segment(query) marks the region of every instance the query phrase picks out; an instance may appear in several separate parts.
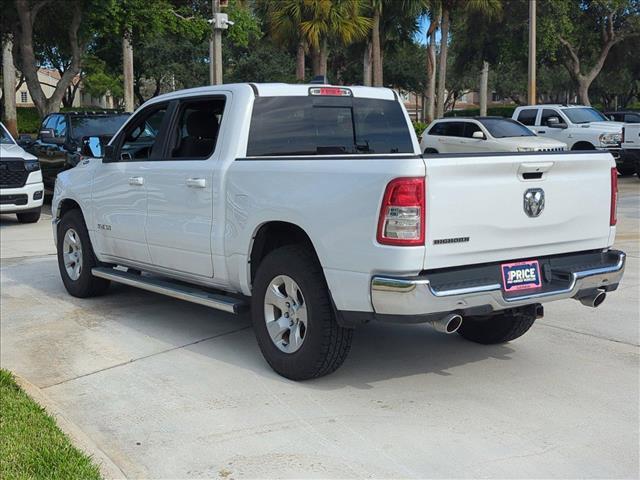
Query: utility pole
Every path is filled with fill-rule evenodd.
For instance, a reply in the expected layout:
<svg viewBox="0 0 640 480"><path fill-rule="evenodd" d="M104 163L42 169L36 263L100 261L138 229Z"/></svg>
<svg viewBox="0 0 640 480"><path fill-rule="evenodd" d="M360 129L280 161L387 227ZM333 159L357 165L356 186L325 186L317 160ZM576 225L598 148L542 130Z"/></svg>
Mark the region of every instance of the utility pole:
<svg viewBox="0 0 640 480"><path fill-rule="evenodd" d="M3 77L3 86L4 122L7 129L15 139L17 136L18 132L17 129L16 93L16 77L15 66L13 62L13 42L12 37L7 36L2 47Z"/></svg>
<svg viewBox="0 0 640 480"><path fill-rule="evenodd" d="M528 105L534 105L537 103L536 84L536 0L529 0L529 47L528 70Z"/></svg>
<svg viewBox="0 0 640 480"><path fill-rule="evenodd" d="M134 98L133 83L134 81L133 77L134 73L133 60L133 49L131 36L131 32L124 32L122 44L123 52L123 69L124 91L124 96L125 112L134 112Z"/></svg>
<svg viewBox="0 0 640 480"><path fill-rule="evenodd" d="M213 17L211 25L212 25L212 31L210 39L209 52L210 56L209 75L211 85L217 85L222 84L222 29L219 23L219 17L221 5L221 0L212 0L212 5ZM226 5L225 1L222 5Z"/></svg>

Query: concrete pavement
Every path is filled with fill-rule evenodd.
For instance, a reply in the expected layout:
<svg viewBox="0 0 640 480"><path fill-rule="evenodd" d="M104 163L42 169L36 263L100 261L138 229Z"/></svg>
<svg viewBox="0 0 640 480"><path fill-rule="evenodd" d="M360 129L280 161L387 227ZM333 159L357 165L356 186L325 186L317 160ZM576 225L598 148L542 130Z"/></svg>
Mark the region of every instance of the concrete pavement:
<svg viewBox="0 0 640 480"><path fill-rule="evenodd" d="M619 230L618 245L629 254L624 284L598 309L589 309L572 300L548 304L545 316L524 337L507 345L486 347L436 333L426 326L369 325L357 331L351 353L344 366L331 376L297 384L275 375L262 359L247 317L237 317L127 287L114 286L105 297L82 300L69 297L60 282L47 218L34 226L20 225L3 215L0 227L1 260L0 344L1 364L34 384L129 477L176 478L265 478L456 477L635 478L639 477L639 397L640 181L636 177L620 179Z"/></svg>

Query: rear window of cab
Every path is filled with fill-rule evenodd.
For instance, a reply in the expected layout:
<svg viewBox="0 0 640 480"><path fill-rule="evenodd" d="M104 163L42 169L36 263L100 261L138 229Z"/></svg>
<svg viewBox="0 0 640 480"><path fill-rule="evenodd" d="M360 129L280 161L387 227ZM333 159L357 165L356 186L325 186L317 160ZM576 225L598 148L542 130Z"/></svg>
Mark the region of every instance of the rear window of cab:
<svg viewBox="0 0 640 480"><path fill-rule="evenodd" d="M247 156L280 156L414 153L409 127L400 105L397 101L364 98L321 96L280 96L276 97L257 97L254 103L247 150Z"/></svg>

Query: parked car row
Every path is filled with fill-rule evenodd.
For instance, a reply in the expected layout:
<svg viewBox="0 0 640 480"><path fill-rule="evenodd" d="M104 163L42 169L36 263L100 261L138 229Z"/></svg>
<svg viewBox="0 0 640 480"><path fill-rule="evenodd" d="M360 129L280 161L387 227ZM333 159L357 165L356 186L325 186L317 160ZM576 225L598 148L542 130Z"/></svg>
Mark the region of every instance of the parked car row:
<svg viewBox="0 0 640 480"><path fill-rule="evenodd" d="M421 140L421 149L424 154L460 153L513 152L579 150L597 150L610 152L615 159L618 171L622 175L634 174L640 170L637 149L623 145L623 132L625 127L633 129L632 125L640 120L640 115L636 112L609 112L605 115L591 107L576 105L553 105L524 106L516 108L511 119L500 117L458 117L437 119L428 126ZM631 132L626 137L634 137Z"/></svg>

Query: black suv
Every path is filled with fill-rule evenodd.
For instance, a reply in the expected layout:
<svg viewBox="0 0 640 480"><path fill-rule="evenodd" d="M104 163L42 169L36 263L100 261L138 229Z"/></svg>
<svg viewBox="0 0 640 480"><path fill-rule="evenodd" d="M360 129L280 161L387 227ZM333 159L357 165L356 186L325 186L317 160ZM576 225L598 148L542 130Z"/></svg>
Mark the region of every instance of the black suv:
<svg viewBox="0 0 640 480"><path fill-rule="evenodd" d="M54 186L56 177L59 172L73 167L82 159L83 141L86 137L94 136L109 137L114 135L120 127L128 118L129 114L117 112L98 111L100 112L63 112L50 114L43 119L36 141L26 142L22 139L18 142L25 150L39 158L42 171L44 186L47 191L52 191Z"/></svg>

